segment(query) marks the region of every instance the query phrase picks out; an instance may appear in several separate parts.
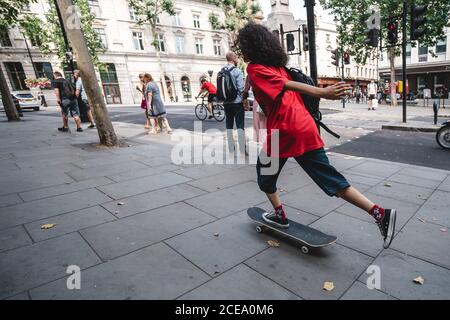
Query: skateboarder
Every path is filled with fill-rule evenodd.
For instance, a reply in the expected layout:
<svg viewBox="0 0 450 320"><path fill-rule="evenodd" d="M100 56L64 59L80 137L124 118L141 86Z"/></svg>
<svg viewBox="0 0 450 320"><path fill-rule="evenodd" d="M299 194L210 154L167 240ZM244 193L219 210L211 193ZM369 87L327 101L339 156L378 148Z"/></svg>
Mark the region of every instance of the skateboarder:
<svg viewBox="0 0 450 320"><path fill-rule="evenodd" d="M243 56L244 61L248 63L247 70L253 90L255 98L262 107L267 117L267 139L262 152L271 157L271 138L278 129L279 136L279 152L277 156L279 163L276 173L267 175L261 172L264 167L270 167L270 163L262 164L261 153L256 165L259 189L265 192L273 207L273 212L263 214L263 219L268 223L281 228L289 228L289 222L277 191L276 183L281 170L288 159L292 156L320 188L330 196L339 197L366 211L375 219L384 240L384 247L388 248L393 238L396 215L396 209L386 209L373 203L357 190L330 164L324 149L324 144L320 136L314 120L307 111L299 93L327 99L341 99L351 87L341 82L325 88L320 88L293 81L285 69L288 58L277 37L264 26L257 24L250 23L240 30L234 48ZM285 91L280 99L276 99L282 91ZM271 112L276 107L277 112Z"/></svg>

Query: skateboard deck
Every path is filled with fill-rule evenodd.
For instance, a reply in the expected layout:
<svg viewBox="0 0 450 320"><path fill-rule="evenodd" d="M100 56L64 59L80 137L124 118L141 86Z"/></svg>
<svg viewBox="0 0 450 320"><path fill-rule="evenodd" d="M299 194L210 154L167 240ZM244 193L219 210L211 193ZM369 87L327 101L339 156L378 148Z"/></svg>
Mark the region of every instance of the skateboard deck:
<svg viewBox="0 0 450 320"><path fill-rule="evenodd" d="M306 245L306 247L302 247L302 251L305 253L308 253L308 247L316 248L325 246L329 245L333 243L337 240L337 236L328 235L320 231L310 227L298 223L291 220L289 222L289 228L279 228L269 224L262 218L262 214L267 211L257 207L252 207L247 210L247 214L252 221L257 224L257 231L262 232L264 228L272 230L285 236L289 237Z"/></svg>

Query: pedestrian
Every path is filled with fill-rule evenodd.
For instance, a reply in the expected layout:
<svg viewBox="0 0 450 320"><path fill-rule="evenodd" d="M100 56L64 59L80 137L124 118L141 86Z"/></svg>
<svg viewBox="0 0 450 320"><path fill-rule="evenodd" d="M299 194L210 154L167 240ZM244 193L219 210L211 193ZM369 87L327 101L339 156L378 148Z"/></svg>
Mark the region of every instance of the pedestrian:
<svg viewBox="0 0 450 320"><path fill-rule="evenodd" d="M385 209L376 205L359 192L356 188L352 187L342 174L331 165L324 149L324 145L315 122L307 110L300 94L305 94L321 98L336 100L342 98L350 87L346 84L341 82L325 88L321 88L294 81L285 69L288 59L286 52L282 47L277 36L264 26L259 24L250 23L239 31L235 45L235 50L239 51L248 65L247 71L256 100L262 105L267 118L267 139L257 161L257 181L260 189L265 192L275 211L263 213L263 218L266 222L278 227L289 228L289 222L277 191L276 183L279 175L288 158L293 157L319 187L328 195L339 197L369 213L375 219L384 240L384 248L388 247L393 239L396 217L396 209ZM271 136L278 137L278 154L271 156ZM271 163L278 163L275 172L269 172ZM271 160L268 164L264 159Z"/></svg>
<svg viewBox="0 0 450 320"><path fill-rule="evenodd" d="M236 123L236 127L238 131L238 135L239 149L241 154L247 154L244 126L245 115L242 96L244 89L244 83L243 72L237 67L238 61L237 55L233 52L229 52L226 54L227 64L222 68L221 73L225 76L230 77L230 81L227 81L233 86L237 94L234 99L223 101L226 119L226 124L228 147L229 153L234 153L236 149L233 135L234 123Z"/></svg>
<svg viewBox="0 0 450 320"><path fill-rule="evenodd" d="M368 102L368 110L375 110L377 102L377 98L376 96L378 91L378 87L376 83L375 84L374 79L372 79L370 83L367 85L368 97L369 101Z"/></svg>
<svg viewBox="0 0 450 320"><path fill-rule="evenodd" d="M153 128L148 134L155 134L161 132L161 128L158 123L159 118L163 126L165 126L168 134L172 134L172 130L167 119L165 106L161 98L160 90L157 84L149 73L145 73L143 77L145 86L144 94L145 94L147 108L151 123Z"/></svg>
<svg viewBox="0 0 450 320"><path fill-rule="evenodd" d="M80 74L80 70L76 69L75 71L74 69L74 76L76 88L76 95L78 99L78 101L81 100L83 104L84 103L86 107L86 111L89 122L90 120L90 125L87 127L90 129L95 128L95 125L91 109L88 100L82 81Z"/></svg>
<svg viewBox="0 0 450 320"><path fill-rule="evenodd" d="M203 94L202 98L203 97L207 95L208 97L208 103L207 107L210 114L208 118L209 119L213 118L213 112L212 108L214 99L215 101L217 90L216 86L205 78L201 78L201 87L196 99L201 95Z"/></svg>
<svg viewBox="0 0 450 320"><path fill-rule="evenodd" d="M58 71L54 71L54 76L55 80L53 82L54 87L54 91L56 98L57 102L61 109L63 121L63 127L58 128L59 131L64 132L69 132L68 121L69 111L76 124L77 132L82 132L80 116L76 95L75 88L73 84L70 80L63 78L62 73Z"/></svg>
<svg viewBox="0 0 450 320"><path fill-rule="evenodd" d="M147 104L144 92L145 92L145 88L144 77L145 73L140 73L139 75L140 85L138 86L136 86L136 88L141 94L141 109L144 109L145 111L146 123L144 126L145 129L150 129L150 118L148 113Z"/></svg>

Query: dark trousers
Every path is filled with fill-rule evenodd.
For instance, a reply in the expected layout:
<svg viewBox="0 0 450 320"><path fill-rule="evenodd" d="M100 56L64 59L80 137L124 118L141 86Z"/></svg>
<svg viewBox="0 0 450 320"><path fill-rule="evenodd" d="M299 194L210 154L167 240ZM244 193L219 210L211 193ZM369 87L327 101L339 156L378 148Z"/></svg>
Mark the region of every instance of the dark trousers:
<svg viewBox="0 0 450 320"><path fill-rule="evenodd" d="M233 133L234 123L236 123L236 127L238 130L238 134L239 148L241 153L245 153L245 137L244 126L245 112L242 103L235 103L231 104L224 104L226 119L227 138L229 151L233 153L235 149L235 145L233 137Z"/></svg>

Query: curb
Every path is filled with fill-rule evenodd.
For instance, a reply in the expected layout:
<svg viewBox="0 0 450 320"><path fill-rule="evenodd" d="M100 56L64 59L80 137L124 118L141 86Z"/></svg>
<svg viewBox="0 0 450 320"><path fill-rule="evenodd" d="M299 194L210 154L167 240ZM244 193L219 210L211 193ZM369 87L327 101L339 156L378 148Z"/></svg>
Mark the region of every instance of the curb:
<svg viewBox="0 0 450 320"><path fill-rule="evenodd" d="M403 131L422 132L437 132L439 128L421 127L411 127L396 125L382 125L382 130L390 130Z"/></svg>

